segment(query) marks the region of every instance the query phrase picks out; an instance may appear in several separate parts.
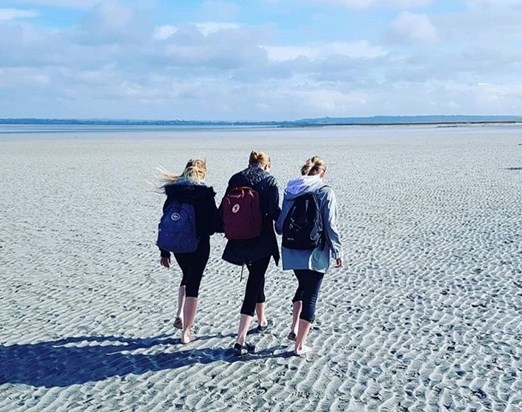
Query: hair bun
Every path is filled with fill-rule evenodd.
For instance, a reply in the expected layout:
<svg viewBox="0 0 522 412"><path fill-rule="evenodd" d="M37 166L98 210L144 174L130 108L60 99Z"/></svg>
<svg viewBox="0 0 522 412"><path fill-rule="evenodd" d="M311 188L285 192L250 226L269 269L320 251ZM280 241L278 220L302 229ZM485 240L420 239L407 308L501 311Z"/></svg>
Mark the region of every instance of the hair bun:
<svg viewBox="0 0 522 412"><path fill-rule="evenodd" d="M250 154L249 159L249 165L252 166L266 166L266 165L270 166L271 162L270 158L266 153L253 150Z"/></svg>

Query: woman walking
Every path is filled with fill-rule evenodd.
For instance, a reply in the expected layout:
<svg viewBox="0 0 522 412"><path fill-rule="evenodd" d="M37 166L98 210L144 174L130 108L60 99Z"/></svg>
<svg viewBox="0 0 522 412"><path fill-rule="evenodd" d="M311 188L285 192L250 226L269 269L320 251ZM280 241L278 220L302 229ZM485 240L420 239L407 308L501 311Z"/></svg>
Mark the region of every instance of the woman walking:
<svg viewBox="0 0 522 412"><path fill-rule="evenodd" d="M215 193L212 187L206 186L204 180L207 173L207 167L205 161L197 159L193 159L188 161L181 176L174 175L168 172L163 172L163 179L165 183L162 187L167 197L163 209L164 213L158 238L158 244L161 254L161 265L167 268L171 267L171 250L183 274L178 293L178 309L174 327L183 330L181 341L184 345L192 341L191 331L196 313L200 283L209 257L210 249L209 238L220 228L220 220L214 197Z"/></svg>
<svg viewBox="0 0 522 412"><path fill-rule="evenodd" d="M234 350L237 355L255 352L255 346L246 342L246 336L255 312L258 322L257 330L262 332L269 328L265 313L265 296L264 292L265 276L271 257L278 263L280 255L274 230L274 223L280 215L279 196L276 180L269 172L271 161L267 153L252 151L250 154L248 167L231 177L221 206L225 234L228 239L223 255L224 260L236 265L246 265L249 273L244 298L240 312L241 313L237 338L234 345Z"/></svg>
<svg viewBox="0 0 522 412"><path fill-rule="evenodd" d="M284 195L282 211L276 223L276 231L282 235L282 250L283 270L293 270L298 282L298 286L293 301L293 319L291 329L288 338L295 341L294 354L299 356L312 350L304 345L315 317L315 309L320 287L324 276L329 267L331 256L335 261L335 268L343 265L340 237L336 225L337 212L336 207L336 198L332 189L324 184L323 180L326 172L326 164L323 159L315 156L306 161L301 170L301 176L288 182Z"/></svg>

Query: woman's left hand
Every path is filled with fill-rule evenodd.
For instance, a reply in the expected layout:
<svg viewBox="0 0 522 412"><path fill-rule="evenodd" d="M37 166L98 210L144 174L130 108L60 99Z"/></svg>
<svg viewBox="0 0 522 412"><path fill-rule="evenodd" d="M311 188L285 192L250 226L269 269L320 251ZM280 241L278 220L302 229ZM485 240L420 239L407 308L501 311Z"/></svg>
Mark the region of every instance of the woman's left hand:
<svg viewBox="0 0 522 412"><path fill-rule="evenodd" d="M170 257L161 257L160 264L166 268L170 268L170 265L171 261Z"/></svg>

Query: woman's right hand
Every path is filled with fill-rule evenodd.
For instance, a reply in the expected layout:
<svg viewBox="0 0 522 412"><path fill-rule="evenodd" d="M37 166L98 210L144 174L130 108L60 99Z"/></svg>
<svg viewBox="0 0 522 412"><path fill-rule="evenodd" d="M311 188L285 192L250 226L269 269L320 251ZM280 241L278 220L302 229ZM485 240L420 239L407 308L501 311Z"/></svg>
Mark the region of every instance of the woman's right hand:
<svg viewBox="0 0 522 412"><path fill-rule="evenodd" d="M166 268L170 268L170 265L171 261L170 257L161 257L160 263L161 265L162 266Z"/></svg>

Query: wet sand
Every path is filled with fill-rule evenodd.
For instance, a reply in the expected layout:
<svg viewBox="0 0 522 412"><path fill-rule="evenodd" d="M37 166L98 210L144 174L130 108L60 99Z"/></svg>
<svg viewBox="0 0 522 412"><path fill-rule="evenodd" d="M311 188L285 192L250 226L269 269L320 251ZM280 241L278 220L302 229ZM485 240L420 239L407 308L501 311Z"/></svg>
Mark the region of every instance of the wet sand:
<svg viewBox="0 0 522 412"><path fill-rule="evenodd" d="M0 211L0 411L163 410L192 410L473 411L522 411L522 173L522 127L467 127L446 129L433 127L363 127L273 130L112 133L0 135ZM304 358L293 357L287 336L291 318L291 300L296 284L293 276L271 263L266 284L268 315L275 327L263 335L251 335L259 353L236 359L231 352L246 280L240 281L241 269L220 260L225 241L221 234L213 237L211 256L202 285L195 331L200 339L189 345L180 345L179 332L173 328L180 269L161 269L154 239L164 197L152 189L158 165L180 171L189 157L206 157L209 167L208 184L214 186L220 200L229 177L245 166L251 149L267 151L273 158L273 173L282 189L306 158L317 153L329 163L327 182L338 194L339 226L344 244L345 268L327 273L319 298L316 323L308 339L315 352Z"/></svg>

